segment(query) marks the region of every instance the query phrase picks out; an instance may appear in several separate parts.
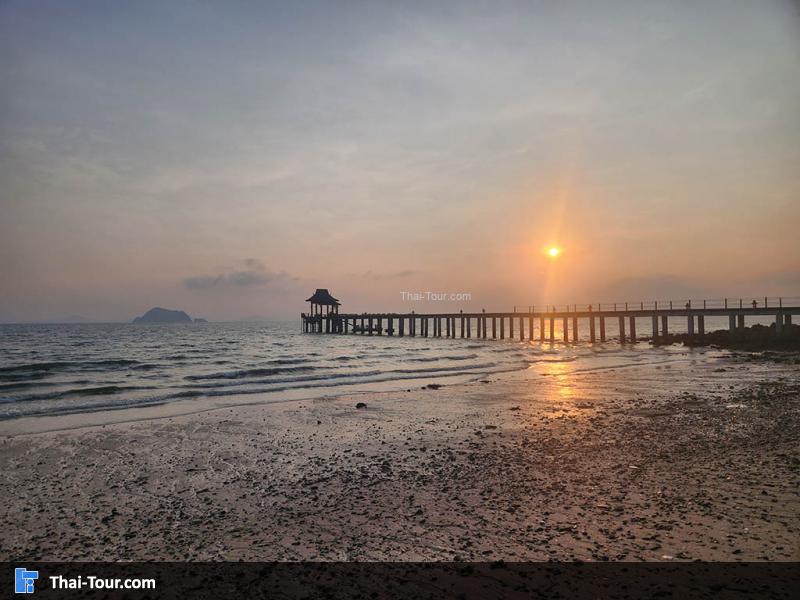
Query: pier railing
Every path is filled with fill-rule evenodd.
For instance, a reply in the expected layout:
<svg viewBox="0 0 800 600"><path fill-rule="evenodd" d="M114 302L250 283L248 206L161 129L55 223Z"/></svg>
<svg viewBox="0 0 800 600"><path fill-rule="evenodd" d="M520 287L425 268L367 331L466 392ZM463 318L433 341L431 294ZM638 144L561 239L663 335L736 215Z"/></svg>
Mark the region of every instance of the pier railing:
<svg viewBox="0 0 800 600"><path fill-rule="evenodd" d="M565 342L578 340L581 333L580 323L588 324L588 340L605 342L608 321L617 329L619 342L637 342L637 323L647 322L654 341L670 339L670 319L686 319L686 333L690 336L705 336L705 317L727 317L729 330L736 335L743 333L746 318L773 319L775 334L781 335L792 326L792 317L800 314L800 297L764 297L757 299L731 298L670 301L648 301L587 304L515 306L511 312L481 312L409 313L357 313L301 314L303 332L372 335L468 338L488 338L554 341L557 329Z"/></svg>
<svg viewBox="0 0 800 600"><path fill-rule="evenodd" d="M597 311L595 312L617 312L671 310L700 309L715 309L780 308L800 305L800 297L764 296L766 297L694 298L659 300L647 300L608 302L602 302L590 304L581 303L561 304L543 304L515 305L511 311L515 313L542 312L549 313Z"/></svg>

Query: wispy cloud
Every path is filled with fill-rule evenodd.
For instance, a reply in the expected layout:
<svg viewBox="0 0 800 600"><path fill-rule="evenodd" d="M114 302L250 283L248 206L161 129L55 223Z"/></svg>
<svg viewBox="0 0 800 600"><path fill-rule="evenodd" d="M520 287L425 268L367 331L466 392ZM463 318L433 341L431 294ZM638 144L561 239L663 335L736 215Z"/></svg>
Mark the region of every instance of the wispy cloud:
<svg viewBox="0 0 800 600"><path fill-rule="evenodd" d="M379 280L402 278L409 277L417 273L413 270L405 270L383 273L378 273L368 270L361 276L366 279Z"/></svg>
<svg viewBox="0 0 800 600"><path fill-rule="evenodd" d="M264 286L277 281L292 279L291 275L285 271L273 271L265 266L261 261L251 258L241 261L241 268L235 269L218 274L195 276L184 279L184 286L191 290L201 290L254 287Z"/></svg>

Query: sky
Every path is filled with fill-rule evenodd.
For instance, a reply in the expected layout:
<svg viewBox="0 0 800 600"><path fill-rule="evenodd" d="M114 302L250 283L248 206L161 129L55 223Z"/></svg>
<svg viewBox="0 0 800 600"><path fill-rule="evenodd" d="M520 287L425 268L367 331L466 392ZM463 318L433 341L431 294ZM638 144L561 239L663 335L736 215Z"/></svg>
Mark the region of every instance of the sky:
<svg viewBox="0 0 800 600"><path fill-rule="evenodd" d="M800 295L800 8L791 1L588 2L113 2L0 0L0 322L58 320L74 315L100 320L128 320L156 305L219 321L256 317L295 319L316 287L326 287L342 301L342 311L398 311L509 310L512 305ZM469 293L471 300L408 300L402 292ZM553 244L563 250L555 260L542 251Z"/></svg>

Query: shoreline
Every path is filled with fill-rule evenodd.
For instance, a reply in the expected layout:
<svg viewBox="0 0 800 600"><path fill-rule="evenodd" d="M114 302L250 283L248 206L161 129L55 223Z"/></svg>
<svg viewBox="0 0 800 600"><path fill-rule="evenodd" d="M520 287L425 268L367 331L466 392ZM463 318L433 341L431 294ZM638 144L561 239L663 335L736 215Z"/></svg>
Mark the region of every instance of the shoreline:
<svg viewBox="0 0 800 600"><path fill-rule="evenodd" d="M408 391L431 382L437 382L446 387L467 384L489 378L512 379L531 369L532 365L517 368L482 372L457 372L432 376L424 373L417 377L402 378L342 385L326 385L290 388L225 395L210 395L158 401L151 403L111 406L64 412L25 415L0 419L0 438L72 430L170 418L252 405L265 405L299 401ZM668 343L654 343L651 338L643 337L637 343L641 349L659 350L674 347L725 352L728 358L739 361L746 352L746 360L793 364L800 364L800 352L793 349L748 348L728 347L713 344L687 344L683 342L683 334L674 334ZM593 369L613 369L636 368L638 364L633 362L629 364L617 364L597 367Z"/></svg>
<svg viewBox="0 0 800 600"><path fill-rule="evenodd" d="M428 376L351 385L372 385L373 389L338 389L346 386L327 386L284 389L267 392L245 393L220 396L207 396L145 404L63 413L28 415L0 420L0 439L67 431L129 423L152 421L200 414L226 409L338 398L344 396L378 395L412 390L407 385L420 390L419 383L459 378L464 381L440 385L444 386L463 385L489 377L523 372L527 367L518 369L477 374L463 373L432 377Z"/></svg>
<svg viewBox="0 0 800 600"><path fill-rule="evenodd" d="M622 379L614 369L573 373L565 362L543 375L529 373L458 385L219 408L213 411L0 439L3 486L11 491L1 512L8 532L1 549L6 560L509 560L799 560L800 538L800 443L800 368L729 359L626 368ZM654 369L668 369L672 389L652 387Z"/></svg>
<svg viewBox="0 0 800 600"><path fill-rule="evenodd" d="M478 381L490 377L511 378L531 368L531 364L522 364L515 368L484 371L473 371L431 374L422 372L417 376L365 382L281 388L275 390L223 395L210 395L160 400L150 403L110 406L73 411L23 415L16 417L0 419L0 439L4 436L32 435L52 431L62 431L121 423L154 420L193 414L241 406L268 404L365 394L386 393L407 390L433 381L448 386ZM639 349L651 349L642 338ZM549 346L561 347L561 341ZM611 345L612 352L621 348ZM614 368L622 368L626 365L615 365Z"/></svg>

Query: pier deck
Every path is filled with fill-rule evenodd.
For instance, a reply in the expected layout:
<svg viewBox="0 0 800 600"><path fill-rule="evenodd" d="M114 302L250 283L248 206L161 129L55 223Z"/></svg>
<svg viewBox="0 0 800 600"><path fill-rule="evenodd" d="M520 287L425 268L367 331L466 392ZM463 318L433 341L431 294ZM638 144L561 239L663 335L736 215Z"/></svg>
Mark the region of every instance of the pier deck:
<svg viewBox="0 0 800 600"><path fill-rule="evenodd" d="M680 308L673 307L671 303L659 307L658 303L630 305L584 305L586 309L579 309L579 305L539 310L529 306L527 311L498 312L388 313L362 313L300 314L303 332L314 333L376 335L495 339L510 339L549 341L555 341L556 323L560 323L560 334L564 341L577 341L579 337L579 324L588 322L588 341L606 341L606 326L609 319L616 320L619 341L623 342L636 342L638 320L649 319L649 330L654 340L663 337L669 332L669 319L686 319L686 332L691 335L705 335L705 317L727 317L729 330L744 329L746 317L769 317L774 321L776 333L780 335L786 325L791 325L793 316L800 315L800 302L792 306L784 306L780 298L771 305L766 298L763 306L727 306L712 306L694 307L689 303Z"/></svg>

